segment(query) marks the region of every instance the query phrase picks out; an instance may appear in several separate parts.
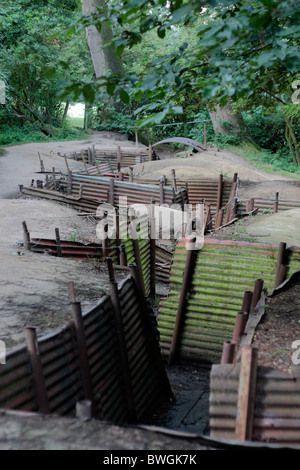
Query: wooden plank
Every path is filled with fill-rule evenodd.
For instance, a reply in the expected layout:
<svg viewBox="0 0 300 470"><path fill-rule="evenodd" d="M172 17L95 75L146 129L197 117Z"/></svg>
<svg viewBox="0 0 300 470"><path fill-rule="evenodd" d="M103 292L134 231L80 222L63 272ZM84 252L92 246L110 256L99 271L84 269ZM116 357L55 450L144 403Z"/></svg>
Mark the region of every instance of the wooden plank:
<svg viewBox="0 0 300 470"><path fill-rule="evenodd" d="M258 351L256 348L248 347L243 347L241 354L241 363L239 384L237 405L236 428L235 430L236 438L241 441L252 441L253 423L254 415L255 397L256 383L257 367Z"/></svg>

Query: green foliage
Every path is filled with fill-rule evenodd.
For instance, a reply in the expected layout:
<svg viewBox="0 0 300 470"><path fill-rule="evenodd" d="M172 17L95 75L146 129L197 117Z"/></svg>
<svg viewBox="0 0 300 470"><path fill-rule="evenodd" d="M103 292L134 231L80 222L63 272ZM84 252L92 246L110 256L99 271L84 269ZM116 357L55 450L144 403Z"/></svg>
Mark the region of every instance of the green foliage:
<svg viewBox="0 0 300 470"><path fill-rule="evenodd" d="M294 177L300 180L300 168L294 164L290 153L284 152L279 152L273 153L269 150L262 149L261 151L258 150L253 146L248 143L243 143L237 146L235 145L225 145L225 148L242 157L248 160L253 163L256 168L276 174L284 175L290 177Z"/></svg>
<svg viewBox="0 0 300 470"><path fill-rule="evenodd" d="M125 0L121 2L108 2L108 11L99 11L99 17L84 19L89 23L97 23L98 28L105 21L118 26L115 37L113 41L120 56L131 57L144 46L144 38L153 33L157 35L153 48L156 52L161 43L161 52L155 58L149 48L149 58L147 67L135 67L134 76L128 73L127 77L103 77L103 83L114 83L114 90L127 86L126 91L132 99L144 99L145 95L157 107L149 113L144 106L145 122L141 121L140 125L157 124L165 119L186 112L183 97L187 95L203 102L217 102L223 105L229 100L243 104L250 108L259 103L269 106L273 100L288 104L292 92L291 85L300 67L300 55L299 46L300 28L299 23L300 3L294 0L260 0L243 2L206 0L178 0L174 2L137 0Z"/></svg>
<svg viewBox="0 0 300 470"><path fill-rule="evenodd" d="M266 114L266 110L263 110L261 107L256 109L255 114L245 116L245 120L249 131L254 140L261 148L270 150L274 153L279 152L285 155L289 154L285 136L286 124L282 112L278 111L271 114ZM300 138L300 125L295 122L294 130L296 137Z"/></svg>
<svg viewBox="0 0 300 470"><path fill-rule="evenodd" d="M37 127L31 126L22 126L24 127L14 126L11 127L7 126L2 126L0 129L0 145L4 146L17 144L22 143L36 142L72 140L79 139L83 139L87 137L86 133L71 128L66 126L59 128L55 129L52 137L43 135Z"/></svg>
<svg viewBox="0 0 300 470"><path fill-rule="evenodd" d="M229 145L233 145L237 146L242 144L243 142L240 133L236 132L232 132L231 134L222 134L218 133L216 136L215 141L216 145L220 147L221 148L225 148Z"/></svg>
<svg viewBox="0 0 300 470"><path fill-rule="evenodd" d="M62 1L46 0L33 1L29 0L8 0L1 5L0 22L0 35L2 46L0 53L0 68L4 73L7 86L7 106L0 106L0 125L36 125L44 134L51 135L54 128L62 123L62 101L57 92L67 79L82 78L86 72L90 73L91 67L87 67L89 55L85 41L81 42L80 38L64 38L64 31L79 14L79 2L75 0Z"/></svg>
<svg viewBox="0 0 300 470"><path fill-rule="evenodd" d="M114 132L119 132L127 135L133 138L134 134L134 129L135 121L132 117L131 113L122 112L118 112L113 106L109 105L105 105L99 106L97 115L94 119L94 127L98 130L106 130Z"/></svg>

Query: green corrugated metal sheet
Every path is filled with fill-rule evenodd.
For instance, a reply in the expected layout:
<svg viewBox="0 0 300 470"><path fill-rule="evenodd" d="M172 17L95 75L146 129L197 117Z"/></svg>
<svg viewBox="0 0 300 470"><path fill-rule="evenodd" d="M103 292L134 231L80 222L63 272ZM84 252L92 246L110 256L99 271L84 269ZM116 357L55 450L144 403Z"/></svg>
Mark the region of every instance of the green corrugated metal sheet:
<svg viewBox="0 0 300 470"><path fill-rule="evenodd" d="M191 357L201 361L215 362L220 360L224 341L232 337L236 316L241 307L245 290L253 290L255 280L259 278L264 279L264 285L269 291L274 288L275 277L278 249L278 245L254 244L250 243L212 240L206 240L204 246L196 256L195 270L191 287L186 302L185 324L181 340L180 351L181 357ZM170 279L170 295L165 299L161 299L158 323L162 352L168 354L172 339L187 254L185 240L181 240L176 248Z"/></svg>

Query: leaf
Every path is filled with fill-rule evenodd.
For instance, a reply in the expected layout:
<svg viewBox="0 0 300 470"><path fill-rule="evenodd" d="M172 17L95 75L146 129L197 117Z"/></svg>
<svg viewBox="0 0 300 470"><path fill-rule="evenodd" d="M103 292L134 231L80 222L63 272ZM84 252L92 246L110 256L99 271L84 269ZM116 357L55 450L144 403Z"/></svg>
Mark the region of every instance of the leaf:
<svg viewBox="0 0 300 470"><path fill-rule="evenodd" d="M142 90L138 90L134 95L134 99L135 101L139 101L144 95L143 91Z"/></svg>
<svg viewBox="0 0 300 470"><path fill-rule="evenodd" d="M161 38L163 39L165 37L166 33L165 28L159 27L157 30L157 35Z"/></svg>
<svg viewBox="0 0 300 470"><path fill-rule="evenodd" d="M128 94L124 89L120 89L119 92L120 97L123 103L125 104L129 104L130 100L130 98Z"/></svg>
<svg viewBox="0 0 300 470"><path fill-rule="evenodd" d="M116 87L117 86L113 83L108 83L107 86L107 93L111 96L113 95Z"/></svg>

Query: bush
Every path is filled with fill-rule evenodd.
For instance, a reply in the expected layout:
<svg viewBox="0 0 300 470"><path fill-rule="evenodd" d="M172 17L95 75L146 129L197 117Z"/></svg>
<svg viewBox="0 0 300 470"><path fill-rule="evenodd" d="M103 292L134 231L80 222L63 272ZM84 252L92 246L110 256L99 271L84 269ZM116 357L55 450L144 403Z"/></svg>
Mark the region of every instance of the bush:
<svg viewBox="0 0 300 470"><path fill-rule="evenodd" d="M286 153L288 149L288 145L285 138L285 131L286 125L282 113L278 112L268 115L264 114L262 108L258 108L253 115L245 115L244 118L250 134L260 148L270 150L275 153L279 151L280 152ZM300 139L300 125L296 123L293 127L297 138Z"/></svg>
<svg viewBox="0 0 300 470"><path fill-rule="evenodd" d="M220 147L221 148L225 147L229 145L233 145L237 146L242 144L243 142L243 140L241 136L237 133L233 133L230 135L217 133L215 140L216 145Z"/></svg>
<svg viewBox="0 0 300 470"><path fill-rule="evenodd" d="M133 138L135 134L134 129L135 121L130 114L125 113L116 111L116 109L111 106L106 106L105 111L100 109L98 115L94 119L94 123L93 127L97 130L105 130L113 132L118 132L123 134L127 134L129 137Z"/></svg>

